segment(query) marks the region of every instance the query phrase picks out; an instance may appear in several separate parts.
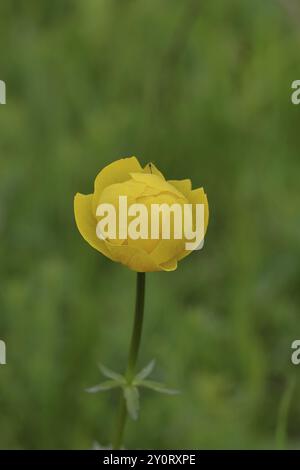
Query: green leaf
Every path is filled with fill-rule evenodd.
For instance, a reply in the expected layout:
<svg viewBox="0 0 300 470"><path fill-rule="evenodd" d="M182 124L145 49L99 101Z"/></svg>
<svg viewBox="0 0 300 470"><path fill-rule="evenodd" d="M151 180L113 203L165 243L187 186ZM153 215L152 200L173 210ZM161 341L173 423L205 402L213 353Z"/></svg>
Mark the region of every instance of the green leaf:
<svg viewBox="0 0 300 470"><path fill-rule="evenodd" d="M103 446L96 441L93 442L92 450L110 450L112 449L112 445L111 444L108 446Z"/></svg>
<svg viewBox="0 0 300 470"><path fill-rule="evenodd" d="M179 394L180 392L179 390L171 389L167 388L164 384L157 382L149 380L143 380L138 383L139 386L154 390L154 391L171 395Z"/></svg>
<svg viewBox="0 0 300 470"><path fill-rule="evenodd" d="M109 390L121 386L120 382L115 380L108 380L89 388L86 388L85 391L89 393L95 393Z"/></svg>
<svg viewBox="0 0 300 470"><path fill-rule="evenodd" d="M122 383L124 383L125 382L124 377L120 374L113 371L102 364L98 364L99 368L102 374L106 377Z"/></svg>
<svg viewBox="0 0 300 470"><path fill-rule="evenodd" d="M134 382L137 381L137 382L141 381L150 375L155 365L155 360L151 360L149 364L142 369L136 376L134 380Z"/></svg>
<svg viewBox="0 0 300 470"><path fill-rule="evenodd" d="M134 420L138 419L139 403L139 393L137 387L133 386L125 386L123 389L128 413L130 417Z"/></svg>

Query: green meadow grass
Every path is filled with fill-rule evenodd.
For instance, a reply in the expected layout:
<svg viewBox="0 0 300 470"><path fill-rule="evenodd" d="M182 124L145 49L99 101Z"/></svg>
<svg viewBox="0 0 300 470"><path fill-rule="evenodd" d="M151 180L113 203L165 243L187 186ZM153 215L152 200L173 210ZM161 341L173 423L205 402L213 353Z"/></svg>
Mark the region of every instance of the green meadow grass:
<svg viewBox="0 0 300 470"><path fill-rule="evenodd" d="M169 179L191 178L195 187L203 186L208 195L211 216L204 249L186 258L174 273L154 273L147 276L145 321L139 369L155 357L157 365L152 376L183 392L171 397L145 391L142 395L139 423L128 422L125 443L126 448L299 448L300 429L299 370L291 364L291 342L300 337L300 242L299 194L300 108L291 104L291 82L300 78L299 8L296 1L256 0L249 1L109 0L56 0L40 2L33 0L0 0L0 79L7 83L7 105L0 105L0 336L7 344L7 365L0 366L0 448L90 448L95 440L106 446L111 441L119 393L88 395L83 389L100 381L98 361L122 373L125 367L134 305L135 274L101 256L84 242L74 225L73 194L92 192L94 176L105 165L125 155L137 155L142 163L153 161Z"/></svg>

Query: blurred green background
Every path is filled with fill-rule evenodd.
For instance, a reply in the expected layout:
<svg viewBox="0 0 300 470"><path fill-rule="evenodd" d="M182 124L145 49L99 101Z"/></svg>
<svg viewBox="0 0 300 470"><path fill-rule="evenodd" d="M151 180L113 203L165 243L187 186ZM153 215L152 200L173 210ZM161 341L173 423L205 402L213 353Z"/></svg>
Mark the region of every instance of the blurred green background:
<svg viewBox="0 0 300 470"><path fill-rule="evenodd" d="M153 377L183 391L179 396L170 397L148 392L142 393L140 421L127 423L125 446L129 448L300 448L300 368L291 364L291 342L300 337L300 247L299 190L300 108L291 104L291 82L300 78L300 9L297 0L202 0L0 0L0 78L7 84L7 104L0 107L0 336L7 344L7 365L0 366L0 448L54 448L91 448L94 441L108 445L114 426L119 393L88 395L83 389L101 381L97 365L100 361L121 373L125 368L134 304L135 274L103 257L84 242L74 225L73 200L75 192L91 193L95 176L104 165L125 155L137 155L143 165L152 160L169 179L192 177L194 187L204 186L209 198L211 217L204 250L185 259L174 273L154 273L147 276L145 324L139 368L154 358L158 361Z"/></svg>

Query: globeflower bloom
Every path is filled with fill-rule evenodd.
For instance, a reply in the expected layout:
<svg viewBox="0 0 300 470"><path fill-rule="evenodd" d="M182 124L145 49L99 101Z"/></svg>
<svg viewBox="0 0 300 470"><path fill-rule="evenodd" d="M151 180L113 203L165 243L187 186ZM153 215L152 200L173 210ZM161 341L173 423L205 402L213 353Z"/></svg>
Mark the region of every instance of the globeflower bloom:
<svg viewBox="0 0 300 470"><path fill-rule="evenodd" d="M164 238L161 228L156 239L149 237L141 238L119 237L101 239L97 234L97 224L101 218L96 211L99 205L112 205L115 209L119 226L120 197L126 196L129 205L142 204L151 212L151 206L159 204L171 207L175 204L179 207L189 206L194 217L196 205L202 204L204 208L204 234L207 228L209 211L207 198L203 188L193 189L189 179L167 181L163 175L152 163L147 164L143 169L135 156L118 160L106 166L97 176L94 183L94 193L86 195L77 193L74 200L74 206L75 218L78 229L84 239L94 248L113 261L118 262L137 272L172 271L176 269L178 262L193 251L185 248L187 240L184 233L179 239L172 230L168 239ZM130 216L125 222L130 224Z"/></svg>
<svg viewBox="0 0 300 470"><path fill-rule="evenodd" d="M179 392L165 386L165 384L149 379L154 367L154 360L150 362L137 373L137 363L142 331L144 314L146 272L176 270L178 261L202 246L208 222L208 203L204 190L200 188L192 190L190 179L167 181L161 172L151 162L143 168L135 157L121 159L110 164L100 171L95 180L93 193L86 195L77 193L74 200L74 208L76 224L83 238L94 248L112 260L120 263L137 272L136 279L136 297L134 319L127 364L123 375L102 365L98 366L106 380L85 390L90 393L95 393L117 389L121 390L119 409L111 449L121 449L127 418L138 419L140 390L146 388L157 392L173 395Z"/></svg>

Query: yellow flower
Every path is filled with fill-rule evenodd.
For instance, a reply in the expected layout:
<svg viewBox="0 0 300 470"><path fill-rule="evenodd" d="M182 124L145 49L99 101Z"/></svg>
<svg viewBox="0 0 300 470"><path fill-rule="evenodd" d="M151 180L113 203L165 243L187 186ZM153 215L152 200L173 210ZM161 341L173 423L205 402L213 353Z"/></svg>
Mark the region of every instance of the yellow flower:
<svg viewBox="0 0 300 470"><path fill-rule="evenodd" d="M166 204L170 207L174 204L184 205L191 204L193 215L196 204L204 204L204 231L206 231L208 220L208 204L206 195L202 188L192 190L190 179L166 181L161 172L151 163L142 168L135 156L118 160L110 164L100 171L95 180L93 194L84 195L77 193L74 199L75 220L79 231L85 240L94 248L112 260L123 264L136 272L172 271L177 268L177 262L192 252L186 249L186 240L184 236L180 239L176 238L172 232L169 239L162 237L161 228L157 239L145 238L132 239L129 235L125 239L120 237L100 239L96 232L97 225L100 219L96 209L102 204L110 204L115 207L118 220L119 196L127 196L128 205L136 203L142 204L147 208L154 204Z"/></svg>

